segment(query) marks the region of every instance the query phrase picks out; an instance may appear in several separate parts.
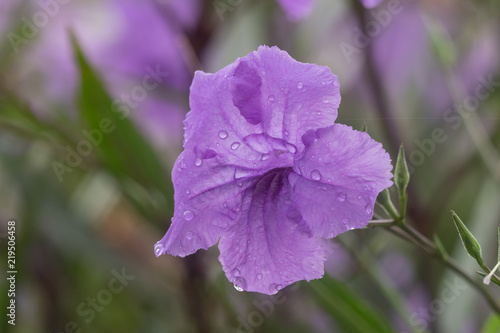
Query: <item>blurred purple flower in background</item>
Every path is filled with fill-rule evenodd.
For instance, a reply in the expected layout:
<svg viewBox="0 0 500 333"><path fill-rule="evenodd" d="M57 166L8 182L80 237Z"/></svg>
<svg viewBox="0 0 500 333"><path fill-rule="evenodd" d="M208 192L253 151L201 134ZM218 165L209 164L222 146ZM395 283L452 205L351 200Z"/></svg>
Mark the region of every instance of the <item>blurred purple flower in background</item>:
<svg viewBox="0 0 500 333"><path fill-rule="evenodd" d="M302 19L309 15L312 10L313 6L313 0L278 0L278 1L285 11L289 20L296 21Z"/></svg>
<svg viewBox="0 0 500 333"><path fill-rule="evenodd" d="M86 55L102 76L116 102L130 109L130 114L153 140L160 145L175 141L180 145L182 136L182 119L187 108L182 96L186 99L193 69L187 61L186 52L183 48L183 35L196 24L200 9L198 0L153 1L125 0L109 0L97 2L77 1L53 7L54 14L45 26L37 28L37 39L18 45L20 56L15 65L14 79L22 88L21 93L42 116L54 108L54 99L65 112L74 110L79 77L70 39L69 33L73 32ZM28 2L30 13L41 12L49 1ZM30 18L32 13L25 16Z"/></svg>
<svg viewBox="0 0 500 333"><path fill-rule="evenodd" d="M361 0L361 2L365 8L370 9L372 9L378 6L382 1L383 0Z"/></svg>
<svg viewBox="0 0 500 333"><path fill-rule="evenodd" d="M197 71L191 88L190 103L191 109L185 120L186 129L183 153L177 159L172 175L175 191L175 211L171 226L164 238L155 245L156 256L166 253L183 257L214 245L219 239L220 259L228 279L234 283L237 289L272 294L295 281L321 278L324 272L325 251L322 238L330 238L351 229L364 227L373 214L374 203L379 192L391 185L390 158L381 145L370 138L368 134L356 131L346 125L334 124L340 102L339 82L327 67L297 62L278 48L262 47L212 75Z"/></svg>

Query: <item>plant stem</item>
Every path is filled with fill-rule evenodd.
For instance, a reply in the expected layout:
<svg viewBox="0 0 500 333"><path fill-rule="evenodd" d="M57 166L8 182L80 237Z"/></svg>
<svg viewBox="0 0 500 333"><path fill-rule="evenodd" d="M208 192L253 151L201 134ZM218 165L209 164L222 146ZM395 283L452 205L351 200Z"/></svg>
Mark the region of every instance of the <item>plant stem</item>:
<svg viewBox="0 0 500 333"><path fill-rule="evenodd" d="M487 289L482 283L482 282L474 280L469 274L462 269L454 259L447 257L443 257L438 250L435 243L410 226L404 225L394 226L394 225L387 228L388 231L409 242L414 244L423 250L432 257L440 261L448 268L464 279L480 293L486 300L492 309L500 316L500 306L494 298L489 293ZM370 221L368 226L372 227L383 226L389 226L387 222L377 223L373 223L377 221Z"/></svg>

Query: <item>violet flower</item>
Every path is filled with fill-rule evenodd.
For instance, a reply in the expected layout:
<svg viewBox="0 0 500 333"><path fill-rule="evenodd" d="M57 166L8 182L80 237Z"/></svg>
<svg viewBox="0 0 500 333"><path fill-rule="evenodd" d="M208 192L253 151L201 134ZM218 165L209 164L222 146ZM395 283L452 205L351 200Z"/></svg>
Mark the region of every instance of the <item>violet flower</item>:
<svg viewBox="0 0 500 333"><path fill-rule="evenodd" d="M197 71L191 87L190 102L191 110L186 116L184 150L175 163L172 175L175 192L175 210L171 226L165 236L155 246L156 256L166 253L182 257L210 247L219 241L220 261L229 280L235 284L236 289L271 294L296 281L320 278L324 274L325 247L322 239L331 238L348 230L364 227L372 216L375 201L378 193L392 184L390 158L381 145L364 133L342 124L334 124L340 100L339 84L336 76L326 67L298 62L276 47L262 47L212 75Z"/></svg>

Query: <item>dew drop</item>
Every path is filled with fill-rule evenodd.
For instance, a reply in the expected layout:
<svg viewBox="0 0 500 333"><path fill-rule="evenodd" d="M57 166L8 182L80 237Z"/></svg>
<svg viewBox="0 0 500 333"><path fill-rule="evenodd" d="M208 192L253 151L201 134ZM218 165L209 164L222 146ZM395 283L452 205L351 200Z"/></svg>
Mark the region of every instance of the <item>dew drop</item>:
<svg viewBox="0 0 500 333"><path fill-rule="evenodd" d="M321 180L322 176L320 172L318 170L314 169L315 170L312 170L310 175L313 180L317 181Z"/></svg>
<svg viewBox="0 0 500 333"><path fill-rule="evenodd" d="M180 257L185 257L186 255L185 251L184 250L180 250L178 254Z"/></svg>
<svg viewBox="0 0 500 333"><path fill-rule="evenodd" d="M270 102L274 102L275 98L274 95L270 95L268 98L268 99Z"/></svg>
<svg viewBox="0 0 500 333"><path fill-rule="evenodd" d="M234 269L231 273L236 277L240 276L241 274L239 270L238 269Z"/></svg>
<svg viewBox="0 0 500 333"><path fill-rule="evenodd" d="M318 116L322 115L322 112L320 111L315 112L318 114L316 115L320 115Z"/></svg>
<svg viewBox="0 0 500 333"><path fill-rule="evenodd" d="M269 285L268 289L269 293L274 295L275 294L281 289L282 289L282 286L279 284L273 283Z"/></svg>
<svg viewBox="0 0 500 333"><path fill-rule="evenodd" d="M224 130L220 130L222 131L219 131L218 135L220 139L226 139L228 136L228 132Z"/></svg>
<svg viewBox="0 0 500 333"><path fill-rule="evenodd" d="M348 227L349 227L348 224L349 220L347 219L343 219L343 221L342 221L345 226Z"/></svg>
<svg viewBox="0 0 500 333"><path fill-rule="evenodd" d="M328 102L329 104L329 100L326 98L324 98L323 101L323 103L327 104Z"/></svg>
<svg viewBox="0 0 500 333"><path fill-rule="evenodd" d="M261 280L262 278L262 274L258 273L260 274L257 274L257 279Z"/></svg>
<svg viewBox="0 0 500 333"><path fill-rule="evenodd" d="M369 215L371 215L373 211L370 205L367 205L365 208L366 213Z"/></svg>
<svg viewBox="0 0 500 333"><path fill-rule="evenodd" d="M184 219L184 220L189 221L190 221L194 218L194 214L191 211L187 210L189 211L185 211L183 215Z"/></svg>
<svg viewBox="0 0 500 333"><path fill-rule="evenodd" d="M333 84L335 86L339 86L339 83L336 81L334 81Z"/></svg>
<svg viewBox="0 0 500 333"><path fill-rule="evenodd" d="M359 195L356 197L360 200L363 198L361 197L363 196Z"/></svg>
<svg viewBox="0 0 500 333"><path fill-rule="evenodd" d="M346 194L342 192L340 192L337 196L338 201L343 202L346 200Z"/></svg>
<svg viewBox="0 0 500 333"><path fill-rule="evenodd" d="M246 283L245 279L241 277L237 277L234 281L234 286L236 290L241 292L242 291L246 289Z"/></svg>
<svg viewBox="0 0 500 333"><path fill-rule="evenodd" d="M299 82L297 86L298 89L302 89L303 87L303 83L301 82Z"/></svg>
<svg viewBox="0 0 500 333"><path fill-rule="evenodd" d="M295 154L297 151L297 149L295 145L288 143L286 143L286 146L287 150L293 154Z"/></svg>
<svg viewBox="0 0 500 333"><path fill-rule="evenodd" d="M240 144L239 142L234 142L233 144L232 142L231 149L234 150L235 150L239 148Z"/></svg>
<svg viewBox="0 0 500 333"><path fill-rule="evenodd" d="M193 239L193 235L192 232L188 231L186 234L186 239L191 240Z"/></svg>
<svg viewBox="0 0 500 333"><path fill-rule="evenodd" d="M195 160L195 166L199 166L197 167L201 166L202 162L201 158L197 157Z"/></svg>
<svg viewBox="0 0 500 333"><path fill-rule="evenodd" d="M326 84L326 82L324 81L322 81L322 85L325 86Z"/></svg>
<svg viewBox="0 0 500 333"><path fill-rule="evenodd" d="M157 257L163 254L164 254L165 250L164 252L164 246L160 243L158 242L154 247L154 252L156 256Z"/></svg>
<svg viewBox="0 0 500 333"><path fill-rule="evenodd" d="M269 154L263 154L261 158L262 161L265 161L269 159Z"/></svg>
<svg viewBox="0 0 500 333"><path fill-rule="evenodd" d="M190 195L191 192L188 188L186 191L186 195Z"/></svg>

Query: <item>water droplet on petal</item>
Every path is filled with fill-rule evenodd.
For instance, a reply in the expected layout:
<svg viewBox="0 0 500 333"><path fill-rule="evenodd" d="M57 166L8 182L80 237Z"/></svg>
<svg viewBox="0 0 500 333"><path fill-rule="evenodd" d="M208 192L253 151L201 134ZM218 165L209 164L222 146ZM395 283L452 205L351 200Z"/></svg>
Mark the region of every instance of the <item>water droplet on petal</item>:
<svg viewBox="0 0 500 333"><path fill-rule="evenodd" d="M186 234L186 238L189 240L192 240L193 236L192 232L188 231Z"/></svg>
<svg viewBox="0 0 500 333"><path fill-rule="evenodd" d="M178 254L178 256L183 257L187 256L186 255L186 254L184 250L180 250Z"/></svg>
<svg viewBox="0 0 500 333"><path fill-rule="evenodd" d="M286 146L287 150L293 154L295 154L297 151L297 149L295 145L288 143L286 143Z"/></svg>
<svg viewBox="0 0 500 333"><path fill-rule="evenodd" d="M164 254L165 250L164 251L164 246L160 243L158 242L154 247L154 252L156 256L157 257L163 254Z"/></svg>
<svg viewBox="0 0 500 333"><path fill-rule="evenodd" d="M333 84L335 86L339 86L339 83L336 81L334 81Z"/></svg>
<svg viewBox="0 0 500 333"><path fill-rule="evenodd" d="M242 291L246 289L246 283L245 279L241 277L237 277L234 281L234 286L236 290L241 292Z"/></svg>
<svg viewBox="0 0 500 333"><path fill-rule="evenodd" d="M299 82L297 86L298 89L302 89L303 87L303 83L301 82Z"/></svg>
<svg viewBox="0 0 500 333"><path fill-rule="evenodd" d="M321 111L317 111L317 115L322 115L322 112Z"/></svg>
<svg viewBox="0 0 500 333"><path fill-rule="evenodd" d="M322 81L322 84L323 86L327 84L326 83L325 81Z"/></svg>
<svg viewBox="0 0 500 333"><path fill-rule="evenodd" d="M371 215L373 211L370 205L367 205L365 208L367 214L370 215Z"/></svg>
<svg viewBox="0 0 500 333"><path fill-rule="evenodd" d="M218 134L219 138L224 139L226 139L228 136L228 132L224 130L220 130Z"/></svg>
<svg viewBox="0 0 500 333"><path fill-rule="evenodd" d="M262 274L258 273L260 274L257 274L257 279L260 279L258 280L262 279Z"/></svg>
<svg viewBox="0 0 500 333"><path fill-rule="evenodd" d="M267 161L265 160L269 159L269 154L263 154L261 158L262 161Z"/></svg>
<svg viewBox="0 0 500 333"><path fill-rule="evenodd" d="M236 277L240 276L241 275L239 270L237 269L235 269L230 273Z"/></svg>
<svg viewBox="0 0 500 333"><path fill-rule="evenodd" d="M239 148L240 144L239 142L234 142L233 144L232 142L231 149L234 150L235 150Z"/></svg>
<svg viewBox="0 0 500 333"><path fill-rule="evenodd" d="M192 192L188 189L186 191L187 196L188 195Z"/></svg>
<svg viewBox="0 0 500 333"><path fill-rule="evenodd" d="M312 170L310 175L312 179L317 181L321 180L322 176L320 172L319 171L315 169L316 170Z"/></svg>
<svg viewBox="0 0 500 333"><path fill-rule="evenodd" d="M198 157L195 159L195 166L201 166L202 162L202 159Z"/></svg>
<svg viewBox="0 0 500 333"><path fill-rule="evenodd" d="M340 192L337 196L338 201L343 202L346 200L346 194L342 192Z"/></svg>
<svg viewBox="0 0 500 333"><path fill-rule="evenodd" d="M359 195L356 197L360 200L363 198L361 197L363 196Z"/></svg>
<svg viewBox="0 0 500 333"><path fill-rule="evenodd" d="M183 215L184 219L184 220L189 221L190 221L194 218L194 214L190 211L185 211Z"/></svg>
<svg viewBox="0 0 500 333"><path fill-rule="evenodd" d="M326 98L324 98L323 101L323 103L327 104L328 102L329 104L329 100Z"/></svg>
<svg viewBox="0 0 500 333"><path fill-rule="evenodd" d="M282 289L282 285L274 283L273 283L269 285L268 289L269 293L274 295L275 294L281 289Z"/></svg>
<svg viewBox="0 0 500 333"><path fill-rule="evenodd" d="M349 228L348 224L349 220L347 219L343 219L343 221L342 221L344 225L348 228Z"/></svg>
<svg viewBox="0 0 500 333"><path fill-rule="evenodd" d="M268 98L268 99L270 102L274 102L275 98L274 95L270 95Z"/></svg>

